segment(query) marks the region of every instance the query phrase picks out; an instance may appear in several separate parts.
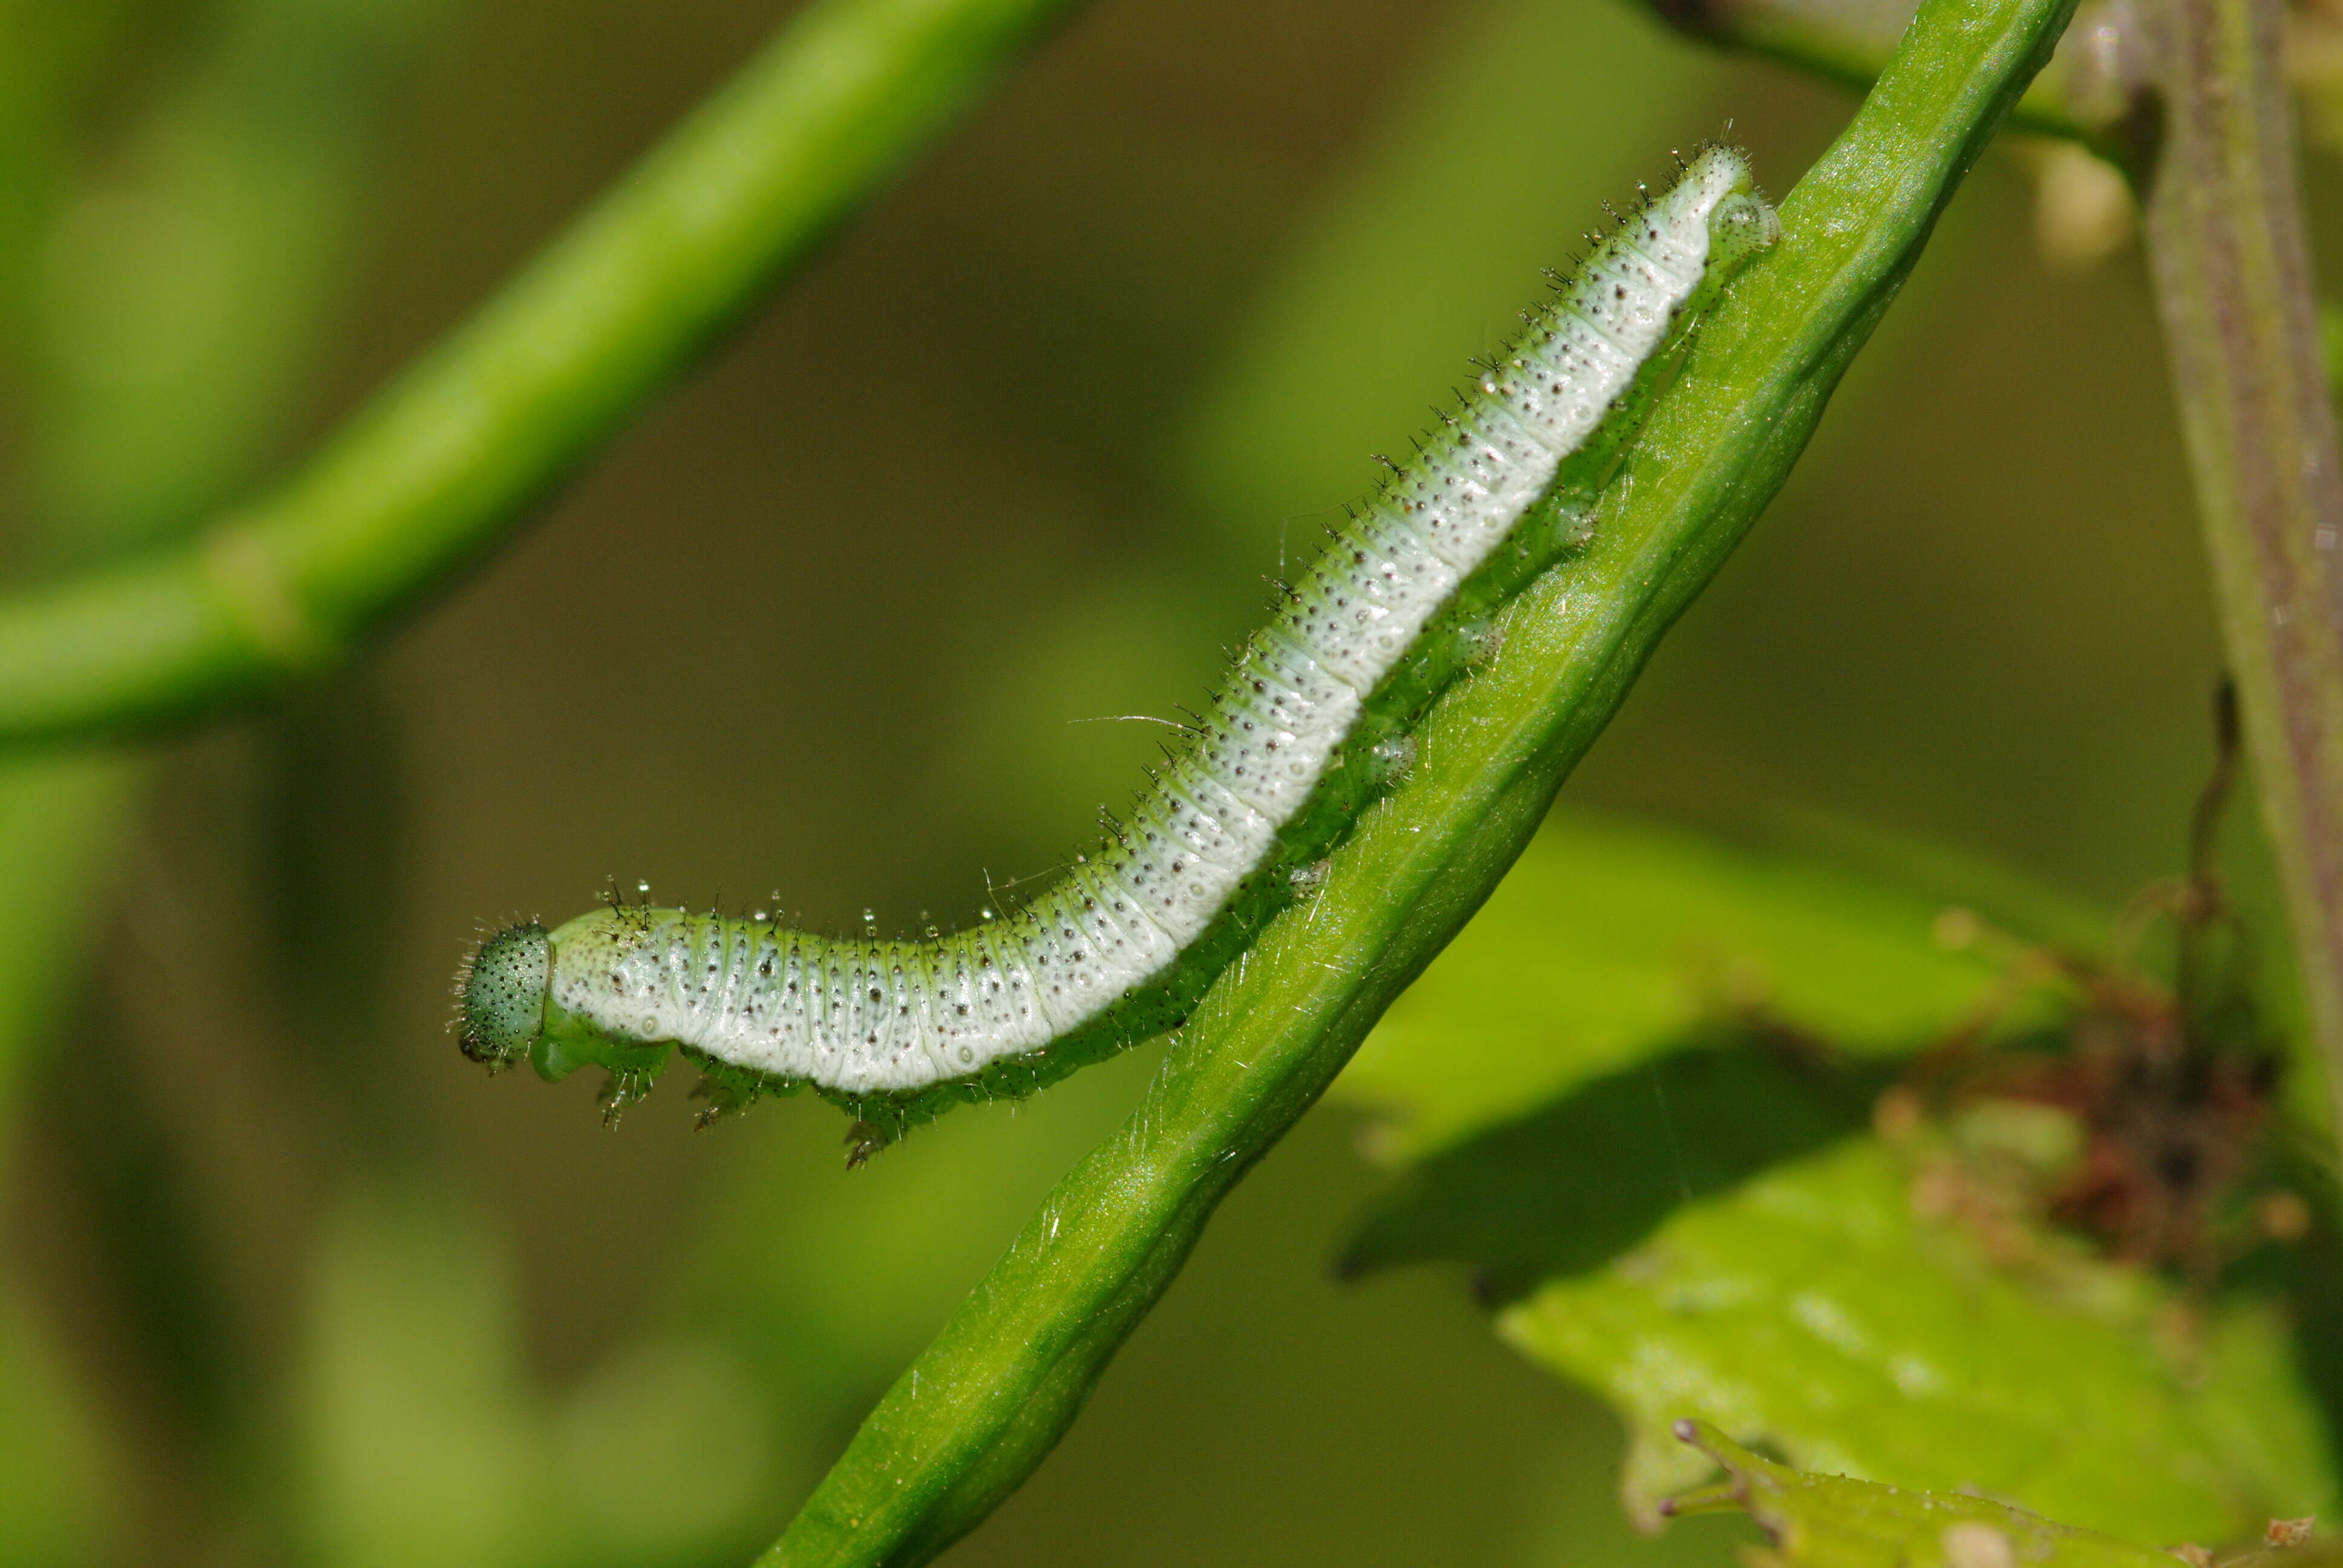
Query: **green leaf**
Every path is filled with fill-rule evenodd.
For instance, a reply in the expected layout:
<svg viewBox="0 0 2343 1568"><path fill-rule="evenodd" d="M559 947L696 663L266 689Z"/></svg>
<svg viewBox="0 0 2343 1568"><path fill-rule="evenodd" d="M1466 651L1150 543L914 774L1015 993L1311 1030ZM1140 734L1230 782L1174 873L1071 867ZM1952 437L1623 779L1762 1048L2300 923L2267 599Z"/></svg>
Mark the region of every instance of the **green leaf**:
<svg viewBox="0 0 2343 1568"><path fill-rule="evenodd" d="M1950 901L1932 888L1993 889L1983 874L1961 881L1932 864L1925 880L1902 881L1850 872L1815 855L1735 847L1683 829L1568 812L1547 826L1474 921L1389 1012L1340 1081L1338 1093L1395 1118L1383 1153L1411 1160L1546 1109L1574 1089L1756 1020L1862 1056L1906 1055L1978 1016L2005 970L1986 950L1949 948L1936 933ZM2015 934L2032 940L2091 925L2087 916L2070 917L2058 932L2041 930L2043 899L2004 896L1982 911L1999 922L2031 915ZM2040 1008L2008 1015L2011 1028L2042 1020ZM1918 858L1900 856L1899 872L1921 867Z"/></svg>
<svg viewBox="0 0 2343 1568"><path fill-rule="evenodd" d="M1599 1078L1532 1115L1472 1135L1425 1158L1380 1200L1342 1252L1337 1269L1351 1277L1411 1262L1461 1261L1475 1270L1484 1297L1509 1301L1544 1280L1595 1268L1646 1236L1681 1203L1730 1190L1774 1164L1825 1147L1863 1125L1897 1069L1891 1063L1810 1061L1748 1036L1721 1047L1684 1050Z"/></svg>
<svg viewBox="0 0 2343 1568"><path fill-rule="evenodd" d="M1630 1512L1650 1522L1664 1496L1700 1478L1707 1462L1673 1440L1674 1422L1689 1416L1714 1420L1737 1441L1765 1442L1797 1466L1906 1486L1969 1491L2016 1501L2053 1516L2153 1542L2214 1541L2256 1530L2269 1515L2315 1513L2332 1503L2335 1478L2321 1426L2297 1378L2280 1314L2253 1301L2195 1309L2157 1277L2046 1244L2025 1273L1993 1262L1968 1231L1915 1218L1905 1162L1868 1137L1778 1169L1732 1193L1686 1205L1644 1245L1595 1273L1550 1282L1500 1317L1500 1332L1536 1362L1603 1392L1625 1415L1632 1439L1622 1485Z"/></svg>
<svg viewBox="0 0 2343 1568"><path fill-rule="evenodd" d="M2065 1525L2008 1504L1961 1493L1914 1492L1843 1477L1803 1473L1738 1447L1706 1422L1680 1422L1675 1435L1726 1468L1728 1481L1705 1495L1676 1499L1667 1512L1683 1513L1732 1507L1743 1508L1768 1533L1776 1561L1789 1568L2010 1568L2021 1562L2032 1568L2170 1568L2175 1557L2097 1533Z"/></svg>

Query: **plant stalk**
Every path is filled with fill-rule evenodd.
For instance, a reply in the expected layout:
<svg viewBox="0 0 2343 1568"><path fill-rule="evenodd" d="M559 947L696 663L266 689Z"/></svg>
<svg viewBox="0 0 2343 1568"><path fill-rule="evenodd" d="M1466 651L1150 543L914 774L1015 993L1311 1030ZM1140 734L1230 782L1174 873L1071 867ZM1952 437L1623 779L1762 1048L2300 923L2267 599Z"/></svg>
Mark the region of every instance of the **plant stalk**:
<svg viewBox="0 0 2343 1568"><path fill-rule="evenodd" d="M0 600L0 744L75 738L203 717L330 667L367 634L506 536L529 506L598 447L659 387L981 95L1007 65L1071 8L1071 0L817 0L483 308L362 408L276 492L216 523L191 544Z"/></svg>
<svg viewBox="0 0 2343 1568"><path fill-rule="evenodd" d="M2280 51L2284 17L2279 0L2167 0L2159 14L2158 137L2144 203L2150 262L2231 670L2243 698L2245 735L2288 903L2302 989L2333 1092L2343 1095L2343 477L2327 394Z"/></svg>

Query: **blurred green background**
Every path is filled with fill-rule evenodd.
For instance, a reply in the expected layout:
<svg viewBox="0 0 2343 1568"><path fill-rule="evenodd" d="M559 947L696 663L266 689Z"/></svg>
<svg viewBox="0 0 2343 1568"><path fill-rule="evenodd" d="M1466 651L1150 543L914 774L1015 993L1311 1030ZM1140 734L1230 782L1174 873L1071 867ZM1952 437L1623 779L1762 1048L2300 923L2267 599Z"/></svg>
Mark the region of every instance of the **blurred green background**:
<svg viewBox="0 0 2343 1568"><path fill-rule="evenodd" d="M1148 714L1197 695L1266 590L1536 289L1536 273L1679 148L1730 127L1777 196L1841 126L1850 95L1684 44L1616 0L1112 0L1091 10L486 568L324 690L139 759L35 761L0 775L0 1058L9 1181L0 1324L0 1563L731 1564L772 1538L862 1413L1070 1161L1113 1124L1154 1065L1146 1050L1021 1106L961 1111L858 1172L841 1169L836 1112L790 1101L697 1137L676 1082L606 1133L586 1081L483 1081L445 1033L447 974L481 921L580 911L613 876L670 901L766 900L817 925L953 921L1074 847L1155 749ZM787 10L763 0L0 0L0 281L6 285L5 454L14 560L28 575L181 529L282 463L463 312L747 52ZM1704 824L1823 811L1966 847L2108 903L2175 866L2218 659L2144 278L2130 249L2082 271L2041 261L2027 159L2000 148L1980 167L1761 530L1674 634L1567 798ZM1617 1512L1614 1419L1501 1350L1453 1272L1335 1284L1326 1260L1380 1180L1353 1153L1356 1117L1322 1109L1241 1190L1060 1452L954 1563L1722 1563L1732 1528L1697 1521L1642 1543Z"/></svg>

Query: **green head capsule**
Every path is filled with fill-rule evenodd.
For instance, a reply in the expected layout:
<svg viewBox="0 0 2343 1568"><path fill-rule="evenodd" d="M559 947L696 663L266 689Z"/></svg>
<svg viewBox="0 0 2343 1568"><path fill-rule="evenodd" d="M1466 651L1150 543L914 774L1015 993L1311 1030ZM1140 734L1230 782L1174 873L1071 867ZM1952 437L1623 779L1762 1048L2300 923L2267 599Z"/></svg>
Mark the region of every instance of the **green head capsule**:
<svg viewBox="0 0 2343 1568"><path fill-rule="evenodd" d="M543 1030L551 963L551 947L545 926L534 921L506 927L483 942L458 976L460 1044L465 1056L496 1069L506 1066L530 1050Z"/></svg>

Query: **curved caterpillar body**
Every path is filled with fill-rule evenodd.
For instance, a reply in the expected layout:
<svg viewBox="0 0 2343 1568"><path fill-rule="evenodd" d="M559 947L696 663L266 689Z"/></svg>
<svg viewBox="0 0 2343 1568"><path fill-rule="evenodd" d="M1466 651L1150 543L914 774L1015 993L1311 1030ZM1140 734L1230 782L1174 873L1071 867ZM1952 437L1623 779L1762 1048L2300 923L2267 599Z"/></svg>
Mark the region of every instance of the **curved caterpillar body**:
<svg viewBox="0 0 2343 1568"><path fill-rule="evenodd" d="M1407 733L1430 701L1486 648L1489 615L1584 534L1596 494L1635 428L1674 343L1732 270L1779 234L1738 152L1716 146L1696 156L1675 185L1597 246L1426 441L1353 517L1271 620L1242 649L1199 728L1137 800L1131 820L1027 909L929 940L834 940L753 920L615 903L548 931L535 922L507 928L482 945L458 980L464 1052L496 1068L527 1053L549 1080L592 1062L611 1069L617 1101L636 1096L676 1046L702 1063L719 1111L769 1090L811 1085L858 1114L870 1148L953 1100L1021 1091L1179 1022L1211 980L1301 885L1408 751Z"/></svg>

